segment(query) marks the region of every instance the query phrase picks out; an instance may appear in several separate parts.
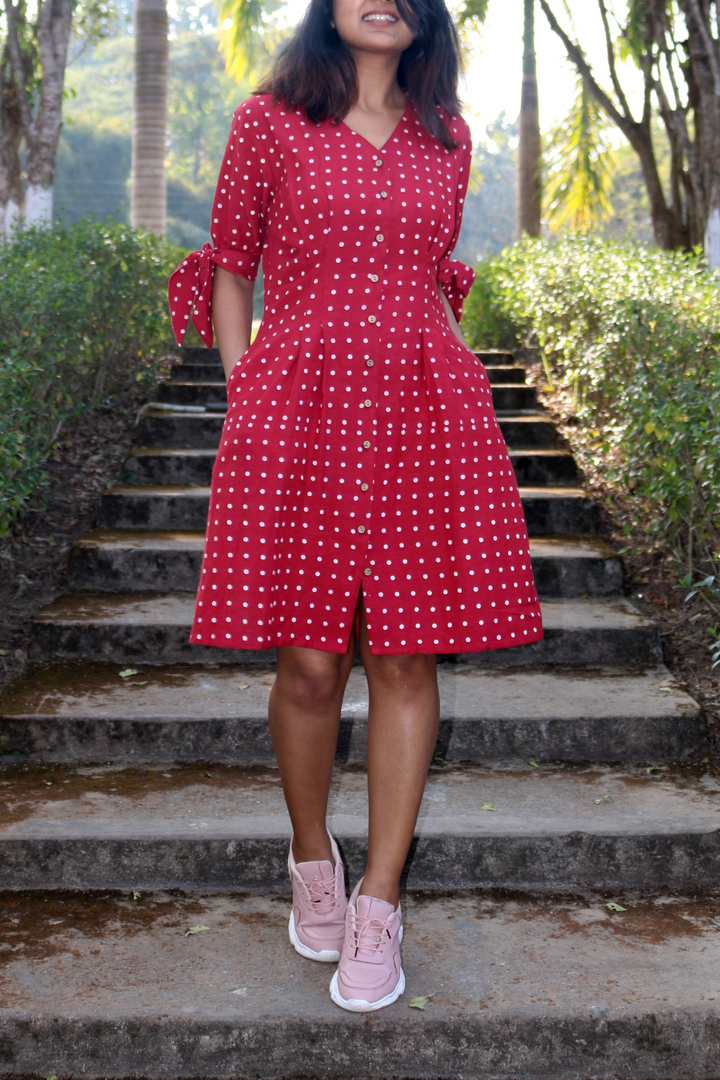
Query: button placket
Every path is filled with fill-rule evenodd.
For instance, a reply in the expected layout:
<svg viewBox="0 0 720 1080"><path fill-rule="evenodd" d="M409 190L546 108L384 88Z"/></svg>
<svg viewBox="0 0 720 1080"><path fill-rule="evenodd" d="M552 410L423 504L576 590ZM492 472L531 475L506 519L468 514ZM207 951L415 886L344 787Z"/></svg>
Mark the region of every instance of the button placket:
<svg viewBox="0 0 720 1080"><path fill-rule="evenodd" d="M362 375L363 383L370 376L373 380L373 386L365 388L365 393L369 391L374 395L359 402L359 408L364 410L375 406L375 412L372 417L373 439L377 440L377 408L379 371L373 370L376 361L371 357L366 356L365 361L366 372ZM373 454L372 463L372 476L368 475L369 470L363 469L363 473L367 478L360 483L360 492L372 498L371 483L374 479L375 459ZM373 241L373 251L386 242L386 235L383 231L382 218L378 215L379 220L375 224L376 231ZM358 525L355 531L368 540L368 556L370 547L369 538L369 520L367 525ZM367 316L369 327L380 329L379 315L374 313ZM379 334L372 334L368 345L373 351L380 347ZM374 285L381 281L381 274L372 271L368 274L370 282ZM375 443L369 439L364 439L362 443L362 451L372 451ZM383 189L378 194L378 202L381 207L388 197L388 192ZM383 167L383 159L379 156L374 159L375 168ZM363 575L369 578L372 574L372 567L364 566ZM382 295L374 299L378 310L382 302ZM369 502L366 511L369 515L371 505ZM383 259L383 274L386 269Z"/></svg>

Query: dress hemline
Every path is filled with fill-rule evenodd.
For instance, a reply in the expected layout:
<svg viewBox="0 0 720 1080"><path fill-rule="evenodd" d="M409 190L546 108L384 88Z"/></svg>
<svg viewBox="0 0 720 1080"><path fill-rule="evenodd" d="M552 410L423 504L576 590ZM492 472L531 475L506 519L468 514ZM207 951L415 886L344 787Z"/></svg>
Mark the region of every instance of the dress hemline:
<svg viewBox="0 0 720 1080"><path fill-rule="evenodd" d="M447 639L429 649L417 648L415 643L370 647L371 655L440 655L474 653L499 650L517 647L543 640L545 634L541 625L520 633L508 631L495 635L495 641L488 640L486 636L461 642ZM189 639L190 644L222 649L231 649L241 651L266 651L277 647L292 646L343 655L347 653L349 647L340 645L334 646L326 641L308 641L301 643L295 640L291 640L285 635L279 635L268 641L261 639L237 639L233 634L223 643L215 641L205 641L192 634Z"/></svg>

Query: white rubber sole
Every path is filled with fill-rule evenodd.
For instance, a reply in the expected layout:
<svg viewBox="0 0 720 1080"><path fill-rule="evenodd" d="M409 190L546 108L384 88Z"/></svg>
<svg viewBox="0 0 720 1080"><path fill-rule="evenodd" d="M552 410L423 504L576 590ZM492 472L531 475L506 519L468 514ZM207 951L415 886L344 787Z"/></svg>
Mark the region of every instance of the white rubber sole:
<svg viewBox="0 0 720 1080"><path fill-rule="evenodd" d="M305 958L320 962L331 963L339 962L340 952L337 950L328 950L314 951L300 941L295 928L294 919L294 912L291 912L289 923L289 939L296 951Z"/></svg>
<svg viewBox="0 0 720 1080"><path fill-rule="evenodd" d="M405 992L405 979L404 972L401 966L399 980L394 989L388 995L376 1002L371 1002L361 999L344 999L338 989L338 975L337 970L332 978L330 985L330 994L334 1003L347 1011L365 1013L379 1010L392 1004Z"/></svg>

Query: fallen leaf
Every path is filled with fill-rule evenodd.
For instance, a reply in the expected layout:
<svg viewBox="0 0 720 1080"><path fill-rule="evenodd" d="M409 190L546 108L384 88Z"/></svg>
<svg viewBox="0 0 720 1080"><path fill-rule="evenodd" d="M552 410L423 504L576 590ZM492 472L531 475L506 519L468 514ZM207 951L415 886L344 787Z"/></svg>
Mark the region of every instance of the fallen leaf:
<svg viewBox="0 0 720 1080"><path fill-rule="evenodd" d="M139 900L141 896L141 892L136 890L133 890L132 895L132 900L135 901Z"/></svg>
<svg viewBox="0 0 720 1080"><path fill-rule="evenodd" d="M57 1075L52 1073L45 1077L45 1080L57 1080Z"/></svg>
<svg viewBox="0 0 720 1080"><path fill-rule="evenodd" d="M606 906L610 911L621 912L625 911L628 909L615 902L607 902Z"/></svg>
<svg viewBox="0 0 720 1080"><path fill-rule="evenodd" d="M434 995L435 994L430 994L417 996L411 999L408 1004L410 1008L414 1008L424 1010L426 1006Z"/></svg>
<svg viewBox="0 0 720 1080"><path fill-rule="evenodd" d="M119 672L119 677L126 678L136 675L140 673L138 669L127 668Z"/></svg>
<svg viewBox="0 0 720 1080"><path fill-rule="evenodd" d="M528 764L533 767L538 768L539 766L536 760L534 759L529 759Z"/></svg>
<svg viewBox="0 0 720 1080"><path fill-rule="evenodd" d="M244 690L248 689L250 684L248 683L243 682L238 684L238 689L243 690Z"/></svg>
<svg viewBox="0 0 720 1080"><path fill-rule="evenodd" d="M657 773L661 772L665 770L665 766L651 766L646 769L646 773L650 774Z"/></svg>
<svg viewBox="0 0 720 1080"><path fill-rule="evenodd" d="M603 802L603 798L596 798L593 800L596 805L600 804Z"/></svg>
<svg viewBox="0 0 720 1080"><path fill-rule="evenodd" d="M184 936L186 937L196 935L202 932L207 931L211 928L205 925L197 925L188 929Z"/></svg>
<svg viewBox="0 0 720 1080"><path fill-rule="evenodd" d="M242 988L238 988L231 991L231 993L232 993L236 995L243 995L247 994L247 989L248 988L244 987Z"/></svg>
<svg viewBox="0 0 720 1080"><path fill-rule="evenodd" d="M668 686L663 686L659 687L659 691L670 693L675 693L675 688Z"/></svg>
<svg viewBox="0 0 720 1080"><path fill-rule="evenodd" d="M45 781L42 782L47 786L52 786L52 781L47 780Z"/></svg>
<svg viewBox="0 0 720 1080"><path fill-rule="evenodd" d="M495 806L491 803L486 803L482 805L481 810L486 811L494 811L496 810Z"/></svg>
<svg viewBox="0 0 720 1080"><path fill-rule="evenodd" d="M130 685L137 687L148 685L148 680L143 680L137 681L136 679L136 681L129 684Z"/></svg>

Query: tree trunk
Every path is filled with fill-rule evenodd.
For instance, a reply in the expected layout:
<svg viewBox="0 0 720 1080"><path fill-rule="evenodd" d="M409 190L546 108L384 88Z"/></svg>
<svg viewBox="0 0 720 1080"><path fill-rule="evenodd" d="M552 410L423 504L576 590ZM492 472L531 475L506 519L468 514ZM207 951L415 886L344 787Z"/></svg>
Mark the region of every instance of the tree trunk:
<svg viewBox="0 0 720 1080"><path fill-rule="evenodd" d="M21 217L23 198L19 148L22 135L16 101L16 89L12 81L6 59L0 67L0 235L7 234L17 225Z"/></svg>
<svg viewBox="0 0 720 1080"><path fill-rule="evenodd" d="M532 237L539 237L541 230L542 185L541 172L541 160L542 150L539 120L536 58L534 38L534 0L524 0L523 59L523 68L519 136L517 184L517 227L518 235L526 233Z"/></svg>
<svg viewBox="0 0 720 1080"><path fill-rule="evenodd" d="M135 11L134 86L134 109L132 146L131 223L134 228L146 228L159 235L164 234L166 229L166 186L165 173L168 57L168 24L166 0L137 0Z"/></svg>
<svg viewBox="0 0 720 1080"><path fill-rule="evenodd" d="M66 61L75 0L44 0L38 14L38 49L42 75L40 97L30 136L27 140L27 187L25 197L25 219L28 224L50 224L52 220L54 175L58 144L62 125L62 106Z"/></svg>

